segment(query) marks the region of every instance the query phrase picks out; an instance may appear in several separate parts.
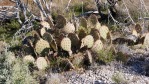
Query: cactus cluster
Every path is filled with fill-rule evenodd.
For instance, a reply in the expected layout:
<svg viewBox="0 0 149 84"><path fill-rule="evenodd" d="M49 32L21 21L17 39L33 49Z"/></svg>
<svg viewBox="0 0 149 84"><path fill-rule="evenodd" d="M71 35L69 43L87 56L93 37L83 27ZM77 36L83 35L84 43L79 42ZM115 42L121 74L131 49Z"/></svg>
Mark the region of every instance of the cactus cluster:
<svg viewBox="0 0 149 84"><path fill-rule="evenodd" d="M43 26L39 26L39 28L35 30L32 31L30 37L32 38L26 38L27 43L23 44L24 47L26 44L26 46L34 52L26 53L27 57L26 55L24 58L25 61L34 62L34 60L39 70L45 69L47 66L51 66L47 64L49 63L50 65L50 61L52 58L59 59L59 57L65 59L65 58L68 60L63 62L68 62L74 69L74 66L78 66L83 63L87 61L86 60L90 63L92 63L92 57L91 52L96 53L97 53L104 48L103 47L104 43L108 36L109 31L108 27L104 25L102 27L98 20L96 15L91 15L88 19L84 18L80 18L80 23L78 28L75 27L73 23L68 20L63 16L62 15L58 15L56 19L54 21L55 24L51 24L44 20L43 20L39 23ZM86 55L82 53L86 53L87 51L87 54ZM27 48L26 50L23 51L27 51ZM26 48L22 47L24 49ZM104 38L104 42L103 40Z"/></svg>

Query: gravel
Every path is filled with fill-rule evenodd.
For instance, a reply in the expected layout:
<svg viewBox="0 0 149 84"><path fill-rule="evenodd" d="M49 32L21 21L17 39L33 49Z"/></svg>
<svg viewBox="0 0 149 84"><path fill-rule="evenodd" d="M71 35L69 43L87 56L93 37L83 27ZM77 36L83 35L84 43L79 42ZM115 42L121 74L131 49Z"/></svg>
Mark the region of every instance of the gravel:
<svg viewBox="0 0 149 84"><path fill-rule="evenodd" d="M146 76L141 74L136 71L133 71L135 70L131 68L134 66L124 66L122 63L118 62L112 62L111 64L107 65L103 65L91 67L89 70L75 70L62 73L60 75L64 77L65 79L65 83L70 84L111 84L115 83L124 84L149 84L149 77Z"/></svg>

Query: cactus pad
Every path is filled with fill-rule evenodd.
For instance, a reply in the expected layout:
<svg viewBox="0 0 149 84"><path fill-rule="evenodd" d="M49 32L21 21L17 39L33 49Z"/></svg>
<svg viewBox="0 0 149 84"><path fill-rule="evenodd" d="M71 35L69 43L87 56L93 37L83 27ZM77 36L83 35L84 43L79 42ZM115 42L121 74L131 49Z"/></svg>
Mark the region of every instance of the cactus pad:
<svg viewBox="0 0 149 84"><path fill-rule="evenodd" d="M101 40L97 40L97 42L96 40L92 48L93 53L94 52L97 53L101 50L103 49L103 44Z"/></svg>
<svg viewBox="0 0 149 84"><path fill-rule="evenodd" d="M101 25L98 21L95 26L96 27L94 28L99 30L101 26Z"/></svg>
<svg viewBox="0 0 149 84"><path fill-rule="evenodd" d="M48 64L45 58L43 57L38 57L36 61L36 64L39 70L43 70L47 68L46 67L48 66Z"/></svg>
<svg viewBox="0 0 149 84"><path fill-rule="evenodd" d="M39 55L44 49L49 48L50 48L49 43L46 41L42 39L41 39L39 40L38 40L35 46L35 50Z"/></svg>
<svg viewBox="0 0 149 84"><path fill-rule="evenodd" d="M32 55L26 55L25 57L24 55L23 61L29 63L34 63L35 61L35 60Z"/></svg>
<svg viewBox="0 0 149 84"><path fill-rule="evenodd" d="M85 18L81 18L80 21L80 26L83 26L81 27L87 28L87 20Z"/></svg>
<svg viewBox="0 0 149 84"><path fill-rule="evenodd" d="M62 39L61 44L61 48L66 51L71 51L71 40L68 38L66 37Z"/></svg>
<svg viewBox="0 0 149 84"><path fill-rule="evenodd" d="M87 48L91 48L92 47L94 43L94 39L92 35L87 35L86 37L82 39L82 41L81 48L87 46Z"/></svg>
<svg viewBox="0 0 149 84"><path fill-rule="evenodd" d="M71 23L69 22L64 26L63 31L68 34L69 33L74 33L75 31L75 26Z"/></svg>
<svg viewBox="0 0 149 84"><path fill-rule="evenodd" d="M66 22L67 22L65 17L61 15L58 15L56 19L56 25L54 25L58 28L64 28L65 24L66 26Z"/></svg>
<svg viewBox="0 0 149 84"><path fill-rule="evenodd" d="M100 35L98 30L93 28L93 30L92 28L90 33L93 37L95 41L99 39L100 39Z"/></svg>
<svg viewBox="0 0 149 84"><path fill-rule="evenodd" d="M40 31L40 35L43 36L46 31L46 29L45 28L41 28Z"/></svg>
<svg viewBox="0 0 149 84"><path fill-rule="evenodd" d="M53 40L50 44L50 45L54 51L58 51L58 49L57 44L55 40Z"/></svg>
<svg viewBox="0 0 149 84"><path fill-rule="evenodd" d="M49 42L49 44L54 40L52 35L50 33L46 32L47 33L44 33L42 38L44 39L42 40L45 40Z"/></svg>
<svg viewBox="0 0 149 84"><path fill-rule="evenodd" d="M108 27L104 25L100 27L102 28L99 29L100 36L105 40L107 39L107 35L109 31Z"/></svg>
<svg viewBox="0 0 149 84"><path fill-rule="evenodd" d="M87 29L81 26L80 26L77 32L78 35L80 39L84 38L88 33Z"/></svg>
<svg viewBox="0 0 149 84"><path fill-rule="evenodd" d="M68 35L69 39L70 38L72 46L72 50L75 51L79 49L80 47L80 40L78 36L76 35L78 34L70 33Z"/></svg>
<svg viewBox="0 0 149 84"><path fill-rule="evenodd" d="M94 28L95 28L96 24L97 24L98 20L96 15L92 14L93 15L90 15L88 20L89 24L89 27Z"/></svg>
<svg viewBox="0 0 149 84"><path fill-rule="evenodd" d="M45 28L50 29L50 26L48 22L44 21L40 22L40 23L44 29Z"/></svg>

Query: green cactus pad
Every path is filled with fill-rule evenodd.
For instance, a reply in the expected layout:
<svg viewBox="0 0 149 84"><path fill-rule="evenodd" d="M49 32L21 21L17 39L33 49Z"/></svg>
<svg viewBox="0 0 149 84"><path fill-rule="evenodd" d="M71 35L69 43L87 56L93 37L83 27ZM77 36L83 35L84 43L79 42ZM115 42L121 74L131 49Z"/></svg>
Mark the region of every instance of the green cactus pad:
<svg viewBox="0 0 149 84"><path fill-rule="evenodd" d="M107 39L107 35L109 31L108 27L104 25L100 27L102 28L99 29L100 36L105 40Z"/></svg>
<svg viewBox="0 0 149 84"><path fill-rule="evenodd" d="M71 40L69 38L65 37L64 37L61 42L61 48L64 50L69 52L70 50L71 52Z"/></svg>
<svg viewBox="0 0 149 84"><path fill-rule="evenodd" d="M66 33L69 34L70 33L74 33L75 32L75 28L74 24L70 23L69 21L64 27L62 30Z"/></svg>
<svg viewBox="0 0 149 84"><path fill-rule="evenodd" d="M46 34L46 29L45 28L41 28L40 31L40 35L43 36L44 34L45 32Z"/></svg>
<svg viewBox="0 0 149 84"><path fill-rule="evenodd" d="M41 39L39 40L38 40L35 46L35 50L39 55L44 49L49 48L50 48L49 43L46 41L42 39Z"/></svg>
<svg viewBox="0 0 149 84"><path fill-rule="evenodd" d="M69 39L70 38L72 46L72 50L75 51L79 49L80 47L80 40L78 36L76 35L78 34L70 33L68 35Z"/></svg>
<svg viewBox="0 0 149 84"><path fill-rule="evenodd" d="M43 57L38 57L36 61L36 64L39 70L45 70L48 65L48 64L45 58Z"/></svg>
<svg viewBox="0 0 149 84"><path fill-rule="evenodd" d="M86 37L81 40L82 41L81 46L81 48L87 46L87 48L91 48L92 47L94 43L94 39L92 35L87 35Z"/></svg>
<svg viewBox="0 0 149 84"><path fill-rule="evenodd" d="M93 28L93 30L92 28L90 33L93 37L95 41L99 39L100 39L100 35L98 30Z"/></svg>
<svg viewBox="0 0 149 84"><path fill-rule="evenodd" d="M80 26L83 26L81 27L87 28L87 20L85 18L81 18L80 21Z"/></svg>
<svg viewBox="0 0 149 84"><path fill-rule="evenodd" d="M88 19L89 27L91 28L95 28L96 24L97 24L98 20L96 15L92 14L93 15L90 15Z"/></svg>
<svg viewBox="0 0 149 84"><path fill-rule="evenodd" d="M97 53L101 50L103 49L103 44L101 40L97 40L97 42L96 40L92 48L93 53L94 52Z"/></svg>
<svg viewBox="0 0 149 84"><path fill-rule="evenodd" d="M45 40L49 42L49 44L54 40L52 35L50 33L46 32L47 33L44 33L42 38L44 39L42 40Z"/></svg>
<svg viewBox="0 0 149 84"><path fill-rule="evenodd" d="M23 61L29 63L34 63L35 61L34 57L31 55L27 55L23 57Z"/></svg>
<svg viewBox="0 0 149 84"><path fill-rule="evenodd" d="M45 21L41 21L40 23L44 29L45 28L50 29L50 27L49 23Z"/></svg>
<svg viewBox="0 0 149 84"><path fill-rule="evenodd" d="M80 39L84 38L88 33L87 29L81 26L80 26L77 32L78 35Z"/></svg>
<svg viewBox="0 0 149 84"><path fill-rule="evenodd" d="M53 40L50 44L51 47L54 51L58 51L58 48L57 44L55 40Z"/></svg>
<svg viewBox="0 0 149 84"><path fill-rule="evenodd" d="M31 33L33 37L37 40L41 38L38 32L34 30L31 32Z"/></svg>
<svg viewBox="0 0 149 84"><path fill-rule="evenodd" d="M56 19L56 25L54 25L58 28L64 28L64 25L65 27L67 20L66 22L66 18L62 15L58 15Z"/></svg>
<svg viewBox="0 0 149 84"><path fill-rule="evenodd" d="M101 27L101 25L98 21L95 26L96 27L94 28L99 30Z"/></svg>

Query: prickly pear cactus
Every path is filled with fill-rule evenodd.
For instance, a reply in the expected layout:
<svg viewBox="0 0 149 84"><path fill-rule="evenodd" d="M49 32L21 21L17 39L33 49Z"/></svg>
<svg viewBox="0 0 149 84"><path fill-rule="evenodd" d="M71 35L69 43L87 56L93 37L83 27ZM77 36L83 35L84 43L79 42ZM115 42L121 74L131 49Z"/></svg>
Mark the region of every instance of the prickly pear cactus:
<svg viewBox="0 0 149 84"><path fill-rule="evenodd" d="M69 34L70 33L74 33L75 31L75 27L72 23L68 22L64 27L62 30L66 33Z"/></svg>
<svg viewBox="0 0 149 84"><path fill-rule="evenodd" d="M87 28L87 20L85 18L81 18L80 21L80 26L83 26L81 27Z"/></svg>
<svg viewBox="0 0 149 84"><path fill-rule="evenodd" d="M44 21L43 21L40 23L43 27L44 28L50 29L50 26L48 22Z"/></svg>
<svg viewBox="0 0 149 84"><path fill-rule="evenodd" d="M50 48L49 43L46 41L42 39L40 39L40 41L39 39L35 45L35 50L39 55L44 49L49 48Z"/></svg>
<svg viewBox="0 0 149 84"><path fill-rule="evenodd" d="M96 40L91 50L96 53L97 53L101 50L103 49L103 44L101 40L97 40L97 42Z"/></svg>
<svg viewBox="0 0 149 84"><path fill-rule="evenodd" d="M34 63L35 61L35 60L32 55L27 55L23 57L23 61L29 63Z"/></svg>
<svg viewBox="0 0 149 84"><path fill-rule="evenodd" d="M102 28L99 29L100 36L105 40L107 39L107 35L109 31L108 27L104 25L100 27Z"/></svg>
<svg viewBox="0 0 149 84"><path fill-rule="evenodd" d="M71 40L67 37L66 37L62 39L61 44L61 48L66 51L68 51L70 56L71 56L72 53L71 48Z"/></svg>
<svg viewBox="0 0 149 84"><path fill-rule="evenodd" d="M80 47L80 40L78 36L76 35L78 34L70 33L68 35L69 39L70 38L72 46L72 50L75 51L79 49Z"/></svg>
<svg viewBox="0 0 149 84"><path fill-rule="evenodd" d="M50 44L51 47L54 51L58 51L58 48L57 44L55 40L53 40Z"/></svg>
<svg viewBox="0 0 149 84"><path fill-rule="evenodd" d="M93 30L92 28L90 33L93 37L95 41L99 39L100 39L100 35L98 30L93 28Z"/></svg>
<svg viewBox="0 0 149 84"><path fill-rule="evenodd" d="M54 40L53 36L51 34L47 32L45 32L42 37L44 41L45 40L48 41L49 44Z"/></svg>
<svg viewBox="0 0 149 84"><path fill-rule="evenodd" d="M94 28L95 28L96 24L97 24L98 20L96 15L92 14L93 15L90 15L88 20L89 26L89 27Z"/></svg>
<svg viewBox="0 0 149 84"><path fill-rule="evenodd" d="M94 43L94 39L92 35L87 35L86 37L82 39L82 41L81 48L87 46L87 48L91 48L92 47Z"/></svg>
<svg viewBox="0 0 149 84"><path fill-rule="evenodd" d="M36 61L36 64L39 70L45 70L48 65L48 64L45 58L43 57L38 57Z"/></svg>
<svg viewBox="0 0 149 84"><path fill-rule="evenodd" d="M65 26L67 21L65 17L61 15L58 15L56 19L56 25L54 25L58 28L64 28L64 26Z"/></svg>
<svg viewBox="0 0 149 84"><path fill-rule="evenodd" d="M44 34L45 32L46 34L46 29L45 28L41 28L40 31L40 35L43 36Z"/></svg>
<svg viewBox="0 0 149 84"><path fill-rule="evenodd" d="M33 37L37 40L41 39L40 38L40 36L37 31L33 30L31 33Z"/></svg>
<svg viewBox="0 0 149 84"><path fill-rule="evenodd" d="M87 29L81 26L80 26L77 32L78 35L80 39L84 38L88 33Z"/></svg>
<svg viewBox="0 0 149 84"><path fill-rule="evenodd" d="M94 28L99 30L101 26L101 25L98 21L95 26L96 27Z"/></svg>

